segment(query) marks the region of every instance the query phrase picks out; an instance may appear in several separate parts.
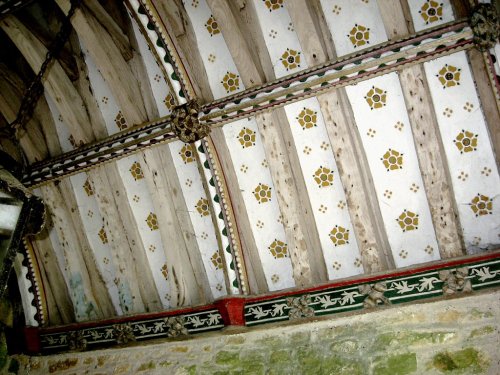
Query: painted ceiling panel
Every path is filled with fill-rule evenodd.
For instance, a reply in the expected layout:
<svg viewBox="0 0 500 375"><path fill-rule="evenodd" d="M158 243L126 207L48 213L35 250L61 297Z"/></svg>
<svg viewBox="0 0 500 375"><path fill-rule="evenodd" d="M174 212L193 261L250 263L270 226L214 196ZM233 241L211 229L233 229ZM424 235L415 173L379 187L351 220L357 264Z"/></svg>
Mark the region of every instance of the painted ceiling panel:
<svg viewBox="0 0 500 375"><path fill-rule="evenodd" d="M161 300L163 307L167 308L171 306L169 297L171 292L170 281L168 277L168 251L165 247L158 229L156 210L153 203L148 186L144 178L144 173L142 167L144 161L140 154L136 154L117 161L118 170L125 187L128 202L131 208L142 242L152 273L155 285Z"/></svg>
<svg viewBox="0 0 500 375"><path fill-rule="evenodd" d="M387 41L387 37L378 5L376 1L363 0L355 2L356 11L353 11L353 0L321 0L321 5L329 28L332 36L337 55L341 56L362 50Z"/></svg>
<svg viewBox="0 0 500 375"><path fill-rule="evenodd" d="M236 121L223 129L227 144L238 180L246 211L251 223L253 233L259 253L269 290L277 290L295 286L290 259L288 253L286 237L274 186L265 156L263 144L256 123L253 118Z"/></svg>
<svg viewBox="0 0 500 375"><path fill-rule="evenodd" d="M236 3L200 0L174 1L180 12L165 13L169 18L187 14L190 20L179 19L175 27L159 19L152 1L128 0L128 10L112 2L99 5L122 16L104 21L84 10L80 16L95 21L94 37L103 31L109 44L115 25L130 56L124 57L117 45L111 45L119 64L91 43L78 54L79 77L70 91L81 98L90 120L87 128L63 120L61 104L45 94L63 152L80 149L83 134L115 135L110 152L118 151L122 137L138 150L105 164L82 147L78 157L95 158L93 163L60 170L56 183L42 181L36 192L44 198L51 216L44 240L39 237L34 244L51 253L52 269L63 275L46 290L67 287L66 305L72 305L78 322L207 303L225 295L275 291L421 263L444 258L442 237L436 200L441 196L431 189L437 169L443 185L452 185L455 200L446 214L460 219L462 231L454 230L456 254L463 254L461 235L469 254L498 246L500 233L499 176L495 156L498 146L491 142L482 108L471 73L477 68L463 51L429 61L435 53L451 54L451 48L472 48L472 31L459 22L426 36L423 44L414 35L402 42L404 47L380 47L376 54L364 55L366 49L388 41L386 31L395 27L374 0L322 0L307 4L307 22L297 17L297 5L286 1L250 0ZM244 91L244 83L269 79L287 77L238 97L204 105L214 126L210 137L190 145L178 141L152 146L140 139L150 130L169 132L170 110L200 96L219 99ZM451 1L407 0L416 32L454 20ZM418 111L430 110L433 105L440 134L434 155L446 165L433 170L423 151L421 131L434 130L434 112L426 125L418 121ZM330 62L326 71L307 66L306 60L324 62L325 58L313 59L310 45L300 43L310 34L325 57L361 54L359 60L342 67L343 62ZM185 65L178 56L190 57L187 51L199 53L202 61ZM116 80L110 79L107 62L118 72L128 72ZM406 4L395 1L394 10L403 20ZM359 82L341 89L343 73ZM79 163L75 153L63 157L75 165ZM126 123L125 112L136 122L153 121L147 124ZM413 81L423 70L421 60L428 80ZM202 77L202 83L190 88L195 77ZM81 40L85 39L81 27L74 29ZM322 90L320 101L309 90ZM392 63L400 71L386 74ZM258 112L254 117L243 118L250 110ZM440 38L449 50L439 50ZM239 259L233 248L242 245ZM230 27L239 27L233 39ZM339 67L336 78L327 75ZM224 112L237 105L241 111ZM368 64L380 58L385 64ZM353 200L353 190L363 198ZM309 22L320 22L306 31ZM369 226L369 236L360 235ZM404 24L400 33L413 26ZM242 63L241 56L252 56Z"/></svg>
<svg viewBox="0 0 500 375"><path fill-rule="evenodd" d="M313 215L317 226L329 279L333 279L355 275L363 272L359 251L349 215L344 191L338 170L318 102L315 97L284 106L289 121L295 144L295 148L299 151L299 159L306 183L309 197L314 211Z"/></svg>
<svg viewBox="0 0 500 375"><path fill-rule="evenodd" d="M113 260L112 250L109 243L108 236L108 231L96 200L95 196L93 183L86 172L69 177L76 199L80 216L84 227L84 232L87 237L92 252L97 263L98 268L108 290L113 304L118 315L122 315L125 306L121 303L122 301L123 289L127 289L127 286L120 285L118 281L118 277Z"/></svg>
<svg viewBox="0 0 500 375"><path fill-rule="evenodd" d="M412 18L414 27L417 32L422 30L440 25L454 20L453 11L449 0L408 0L408 2Z"/></svg>
<svg viewBox="0 0 500 375"><path fill-rule="evenodd" d="M184 5L194 29L200 54L202 58L214 98L219 98L242 91L245 88L242 81L239 76L236 66L222 35L218 23L213 16L209 7L205 0L197 1L183 1Z"/></svg>
<svg viewBox="0 0 500 375"><path fill-rule="evenodd" d="M401 267L413 264L439 259L439 253L419 166L400 83L396 73L391 73L386 75L364 81L354 86L347 86L346 90L369 164L386 230L396 266Z"/></svg>
<svg viewBox="0 0 500 375"><path fill-rule="evenodd" d="M291 74L297 71L308 67L304 57L302 55L302 50L289 14L282 2L273 3L269 1L253 0L261 29L271 60L275 74L277 78Z"/></svg>
<svg viewBox="0 0 500 375"><path fill-rule="evenodd" d="M486 124L465 52L459 52L454 54L431 61L424 64L426 74L434 104L444 149L447 158L466 247L469 252L490 248L500 242L500 209L498 201L500 194L500 179Z"/></svg>

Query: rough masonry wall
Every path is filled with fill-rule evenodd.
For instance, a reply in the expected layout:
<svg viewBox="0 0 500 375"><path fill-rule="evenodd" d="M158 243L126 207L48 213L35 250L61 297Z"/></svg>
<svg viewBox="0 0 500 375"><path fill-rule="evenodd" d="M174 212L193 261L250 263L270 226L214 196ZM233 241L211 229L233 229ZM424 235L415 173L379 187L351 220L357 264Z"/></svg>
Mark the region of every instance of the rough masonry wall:
<svg viewBox="0 0 500 375"><path fill-rule="evenodd" d="M215 374L377 374L403 375L411 374L500 374L500 290L493 292L427 303L385 308L368 313L295 325L269 325L239 333L235 331L199 336L190 340L164 341L124 348L41 357L16 356L10 358L12 370L18 368L18 373L43 374L51 373L60 374Z"/></svg>

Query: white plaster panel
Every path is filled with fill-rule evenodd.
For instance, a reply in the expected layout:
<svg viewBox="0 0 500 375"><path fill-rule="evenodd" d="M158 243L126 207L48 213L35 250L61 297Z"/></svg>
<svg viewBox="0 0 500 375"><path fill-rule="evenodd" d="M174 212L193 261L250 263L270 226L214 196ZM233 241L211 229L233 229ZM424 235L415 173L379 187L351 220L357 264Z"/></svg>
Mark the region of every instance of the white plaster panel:
<svg viewBox="0 0 500 375"><path fill-rule="evenodd" d="M344 191L319 105L315 97L284 106L286 112L299 158L300 165L305 179L308 195L312 206L314 219L318 230L326 266L330 280L363 273L359 250L349 214Z"/></svg>
<svg viewBox="0 0 500 375"><path fill-rule="evenodd" d="M410 9L414 27L416 32L437 26L454 20L453 10L449 0L408 0L408 4Z"/></svg>
<svg viewBox="0 0 500 375"><path fill-rule="evenodd" d="M449 167L455 196L466 247L469 252L492 247L500 242L500 202L498 198L500 194L500 178L486 124L465 52L461 51L457 53L426 62L424 66L432 97L443 144ZM440 80L442 69L448 72L455 69L451 82L445 81L445 86ZM470 148L463 145L466 138L471 142ZM468 132L461 141L457 137L464 132ZM482 203L487 205L484 209L477 205ZM479 198L478 202L474 202L475 198ZM471 143L475 140L477 144Z"/></svg>
<svg viewBox="0 0 500 375"><path fill-rule="evenodd" d="M413 138L399 80L396 73L386 74L345 88L351 104L359 133L366 153L390 246L396 266L401 267L439 259L439 252L423 183L420 172ZM415 220L408 226L398 220L417 219L418 214L418 226ZM369 97L379 106L372 109L368 101ZM380 96L378 101L375 95Z"/></svg>
<svg viewBox="0 0 500 375"><path fill-rule="evenodd" d="M252 233L257 246L268 286L270 290L279 290L295 286L291 263L289 256L275 258L268 247L276 240L286 243L286 237L283 225L280 218L280 211L273 182L265 158L264 150L255 119L249 118L236 121L223 127L225 137L232 159L246 209L251 225ZM269 201L259 203L254 194L255 189L260 185L270 188L271 197ZM245 129L255 135L255 141L249 143L248 147L243 147L239 140L242 133Z"/></svg>
<svg viewBox="0 0 500 375"><path fill-rule="evenodd" d="M385 31L383 22L377 2L372 0L321 0L321 5L330 31L332 36L336 51L338 56L354 53L387 41L387 36ZM354 42L350 39L354 37Z"/></svg>

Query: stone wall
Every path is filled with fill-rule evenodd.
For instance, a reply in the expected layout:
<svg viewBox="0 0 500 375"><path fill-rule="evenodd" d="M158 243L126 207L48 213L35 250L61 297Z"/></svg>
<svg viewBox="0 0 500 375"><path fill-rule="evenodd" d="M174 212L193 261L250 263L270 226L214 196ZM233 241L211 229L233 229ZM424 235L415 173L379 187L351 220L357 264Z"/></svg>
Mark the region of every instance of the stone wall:
<svg viewBox="0 0 500 375"><path fill-rule="evenodd" d="M41 357L14 356L10 358L10 368L19 373L42 374L134 374L138 373L167 374L356 374L394 375L417 374L500 374L500 290L492 292L459 298L402 306L395 306L377 309L372 312L292 325L267 325L250 329L202 335L186 340L169 341L165 340L106 350Z"/></svg>

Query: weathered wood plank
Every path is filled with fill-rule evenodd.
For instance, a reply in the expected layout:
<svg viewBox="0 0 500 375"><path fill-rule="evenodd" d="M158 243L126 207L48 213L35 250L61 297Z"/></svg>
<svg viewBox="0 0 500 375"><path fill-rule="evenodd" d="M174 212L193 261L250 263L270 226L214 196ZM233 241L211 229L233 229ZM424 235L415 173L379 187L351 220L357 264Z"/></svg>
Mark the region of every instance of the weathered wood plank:
<svg viewBox="0 0 500 375"><path fill-rule="evenodd" d="M461 239L461 229L457 217L458 212L455 206L452 187L444 151L430 93L422 66L413 66L401 70L399 76L414 137L417 154L428 201L442 258L449 258L464 255L464 246Z"/></svg>
<svg viewBox="0 0 500 375"><path fill-rule="evenodd" d="M312 244L307 237L307 228L303 220L304 211L301 206L301 202L304 198L297 189L297 182L293 174L292 165L289 159L286 143L280 128L280 120L271 112L266 112L256 116L256 120L265 151L266 157L275 187L275 191L283 218L284 227L288 243L288 247L293 269L293 275L297 286L303 286L310 285L324 275L317 270L312 268L310 252L312 251Z"/></svg>
<svg viewBox="0 0 500 375"><path fill-rule="evenodd" d="M103 116L97 102L98 98L96 98L90 82L88 68L84 59L79 40L75 32L70 35L70 43L75 55L75 62L79 73L78 78L74 83L75 87L80 94L85 105L88 110L88 114L90 122L89 123L96 140L100 140L105 138L109 135L105 123Z"/></svg>
<svg viewBox="0 0 500 375"><path fill-rule="evenodd" d="M40 268L44 290L47 296L48 314L48 325L63 324L68 324L75 321L75 317L74 308L70 296L69 287L64 280L63 273L65 270L61 269L54 251L52 244L48 235L47 228L44 231L35 237L30 238L33 249Z"/></svg>
<svg viewBox="0 0 500 375"><path fill-rule="evenodd" d="M112 38L116 45L119 49L123 57L127 61L133 57L134 53L132 46L130 45L129 38L115 21L115 20L103 7L97 0L85 0L84 3L85 5L99 22L106 30Z"/></svg>
<svg viewBox="0 0 500 375"><path fill-rule="evenodd" d="M79 8L75 13L71 21L74 28L77 33L79 38L88 50L97 66L99 66L101 72L116 100L127 122L134 125L147 121L147 116L139 87L131 69L123 57L119 49L110 35L99 23L91 13L85 8ZM56 0L56 2L66 15L70 8L70 0Z"/></svg>
<svg viewBox="0 0 500 375"><path fill-rule="evenodd" d="M123 224L124 231L124 235L127 239L128 243L127 253L124 255L127 260L127 267L130 267L132 275L136 275L140 293L145 311L158 311L162 309L162 305L160 297L153 278L152 271L147 258L146 250L141 238L136 220L131 205L125 202L118 203L116 199L122 199L127 196L127 192L115 162L101 167L103 169L102 173L106 175L111 184L115 201L115 205L120 219Z"/></svg>
<svg viewBox="0 0 500 375"><path fill-rule="evenodd" d="M252 46L247 43L248 39L244 37L238 21L232 12L231 8L227 0L206 0L218 25L224 37L224 39L231 53L233 59L239 72L247 72L241 76L246 89L264 83L265 79L264 73L257 57L251 48Z"/></svg>
<svg viewBox="0 0 500 375"><path fill-rule="evenodd" d="M363 147L356 131L356 126L353 115L350 111L345 113L350 105L343 88L317 96L335 157L335 158L346 197L347 204L361 255L361 259L365 273L369 274L392 268L394 263L390 254L390 248L385 231L374 188L370 175L368 164L362 151Z"/></svg>
<svg viewBox="0 0 500 375"><path fill-rule="evenodd" d="M209 102L213 100L213 96L211 91L201 55L197 47L196 37L188 15L185 10L181 0L165 0L161 1L153 0L154 6L162 20L165 28L173 41L174 46L184 65L190 79L189 82L193 89L196 97L202 102Z"/></svg>
<svg viewBox="0 0 500 375"><path fill-rule="evenodd" d="M229 3L237 20L243 35L246 39L250 49L251 53L257 56L265 76L265 81L268 82L276 78L274 71L272 62L269 55L263 34L262 34L258 18L253 0L231 0ZM232 50L230 54L234 54Z"/></svg>
<svg viewBox="0 0 500 375"><path fill-rule="evenodd" d="M19 128L17 132L17 137L29 163L42 160L48 156L48 152L38 119L32 118L23 128ZM19 89L23 87L22 82L18 79L14 79L14 75L10 79L6 79L4 73L0 73L0 112L10 124L17 118L18 111L21 105L22 97L22 93Z"/></svg>
<svg viewBox="0 0 500 375"><path fill-rule="evenodd" d="M140 164L143 166L144 177L151 193L153 204L155 208L160 232L167 260L169 275L174 280L170 283L171 287L171 298L170 302L173 307L178 306L195 305L207 301L202 292L207 283L202 280L198 279L193 270L187 247L183 237L179 221L176 216L169 179L174 176L168 176L163 167L164 163L158 154L155 147L144 152L141 156L145 162Z"/></svg>
<svg viewBox="0 0 500 375"><path fill-rule="evenodd" d="M71 293L77 321L93 320L113 316L115 312L110 300L106 287L91 253L90 248L84 234L75 228L84 228L78 216L78 210L68 181L63 181L57 186L52 183L41 187L42 194L50 213L63 250L68 271ZM67 185L61 189L61 184Z"/></svg>
<svg viewBox="0 0 500 375"><path fill-rule="evenodd" d="M139 279L142 275L134 273L134 268L129 265L131 250L128 237L127 232L117 207L122 206L127 206L128 202L125 196L116 196L115 191L123 183L121 179L115 177L119 176L117 171L112 172L111 169L116 169L116 164L109 164L88 172L89 179L92 184L94 193L101 215L104 220L104 226L106 230L108 242L111 248L112 261L116 272L116 277L120 279L120 283L128 286L132 304L131 306L122 306L124 313L140 313L146 311L144 306L139 288Z"/></svg>
<svg viewBox="0 0 500 375"><path fill-rule="evenodd" d="M421 65L416 65L404 68L398 73L411 125L421 172L442 259L464 255L464 245L462 240L460 224L458 220L458 211L455 205L455 201L445 155L430 93L425 74ZM413 27L411 22L408 28L403 7L395 0L379 2L385 5L381 10L386 30L390 39L401 38L409 34Z"/></svg>
<svg viewBox="0 0 500 375"><path fill-rule="evenodd" d="M80 96L65 73L58 61L55 61L44 82L44 86L51 98L53 98L56 105L63 118L68 125L69 129L77 144L83 143L87 143L94 140L91 129L88 125L89 119L83 102ZM43 45L28 29L28 28L13 16L9 16L0 21L0 26L14 43L35 72L38 72L45 58L47 50Z"/></svg>
<svg viewBox="0 0 500 375"><path fill-rule="evenodd" d="M309 67L313 67L329 60L329 59L318 17L312 4L307 0L296 0L285 2L286 7L291 18L307 63Z"/></svg>

